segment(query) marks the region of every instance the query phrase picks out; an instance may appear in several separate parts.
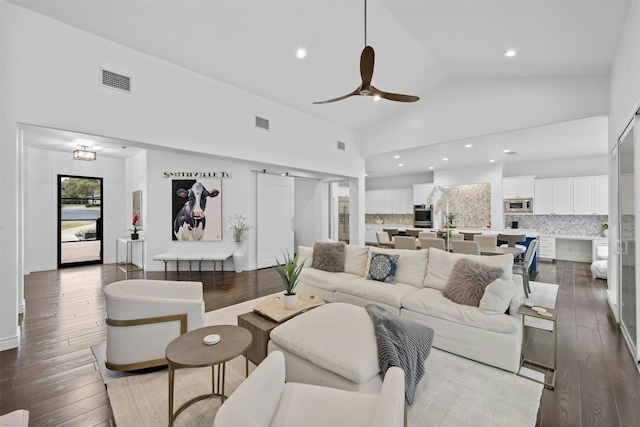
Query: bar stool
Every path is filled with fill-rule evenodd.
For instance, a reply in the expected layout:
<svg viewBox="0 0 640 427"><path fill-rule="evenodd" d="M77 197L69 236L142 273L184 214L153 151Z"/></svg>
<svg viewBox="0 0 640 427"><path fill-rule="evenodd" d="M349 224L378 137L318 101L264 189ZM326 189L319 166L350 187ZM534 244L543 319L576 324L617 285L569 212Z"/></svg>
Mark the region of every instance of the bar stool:
<svg viewBox="0 0 640 427"><path fill-rule="evenodd" d="M506 244L502 244L501 247L512 247L520 249L520 256L525 252L527 248L525 245L520 245L516 243L521 242L526 242L526 234L508 234L498 233L498 240L507 242Z"/></svg>

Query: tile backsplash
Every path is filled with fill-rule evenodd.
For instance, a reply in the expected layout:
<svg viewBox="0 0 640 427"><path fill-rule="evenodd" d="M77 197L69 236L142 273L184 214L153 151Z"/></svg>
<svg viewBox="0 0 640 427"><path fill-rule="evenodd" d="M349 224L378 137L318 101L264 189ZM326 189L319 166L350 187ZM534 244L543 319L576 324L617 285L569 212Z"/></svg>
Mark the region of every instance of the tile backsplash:
<svg viewBox="0 0 640 427"><path fill-rule="evenodd" d="M608 220L608 216L604 215L505 215L505 228L510 228L512 221L519 221L519 229L526 229L535 230L544 235L559 235L582 236L601 236L603 231L601 223Z"/></svg>
<svg viewBox="0 0 640 427"><path fill-rule="evenodd" d="M414 217L413 214L365 214L365 223L372 224L381 223L378 221L382 221L382 224L407 225L413 226Z"/></svg>

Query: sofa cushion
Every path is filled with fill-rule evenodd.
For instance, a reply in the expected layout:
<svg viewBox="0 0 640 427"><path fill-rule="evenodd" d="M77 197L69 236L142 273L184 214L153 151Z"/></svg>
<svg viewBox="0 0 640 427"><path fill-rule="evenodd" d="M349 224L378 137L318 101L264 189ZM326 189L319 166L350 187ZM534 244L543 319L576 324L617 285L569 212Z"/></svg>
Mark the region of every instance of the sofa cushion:
<svg viewBox="0 0 640 427"><path fill-rule="evenodd" d="M305 261L304 267L302 268L312 268L313 260L313 247L303 246L299 246L298 249L299 259L299 263L301 263Z"/></svg>
<svg viewBox="0 0 640 427"><path fill-rule="evenodd" d="M340 282L336 288L336 292L362 298L374 303L381 303L400 309L403 298L407 295L416 291L415 287L399 282L392 284L359 278Z"/></svg>
<svg viewBox="0 0 640 427"><path fill-rule="evenodd" d="M345 260L344 271L348 273L355 274L364 277L366 272L366 267L369 251L369 246L351 245L345 245Z"/></svg>
<svg viewBox="0 0 640 427"><path fill-rule="evenodd" d="M395 255L383 254L372 252L371 258L369 264L369 268L367 276L367 279L388 283L395 283L396 279L396 272L399 255Z"/></svg>
<svg viewBox="0 0 640 427"><path fill-rule="evenodd" d="M425 288L408 294L402 301L403 311L408 310L430 316L436 318L481 329L504 333L518 332L520 325L520 321L517 317L506 315L491 315L482 313L478 307L458 304L444 297L441 291L431 288Z"/></svg>
<svg viewBox="0 0 640 427"><path fill-rule="evenodd" d="M308 284L312 286L324 289L331 291L335 291L339 283L360 277L353 274L344 272L331 273L313 268L303 268L299 277L300 282Z"/></svg>
<svg viewBox="0 0 640 427"><path fill-rule="evenodd" d="M330 272L343 272L345 264L345 242L337 242L327 243L317 242L314 246L312 267L318 269Z"/></svg>
<svg viewBox="0 0 640 427"><path fill-rule="evenodd" d="M400 255L396 272L396 281L411 285L421 289L427 267L428 250L404 250L380 248L371 248L369 252L369 257L367 264L366 271L369 271L369 266L372 252L393 255Z"/></svg>
<svg viewBox="0 0 640 427"><path fill-rule="evenodd" d="M478 307L485 291L485 288L494 281L502 276L503 272L501 268L497 267L492 267L466 258L457 261L448 282L443 291L443 295L453 301L459 304L469 305Z"/></svg>
<svg viewBox="0 0 640 427"><path fill-rule="evenodd" d="M434 248L429 248L429 262L426 269L426 275L424 279L424 286L443 290L447 283L455 265L458 260L467 258L472 260L489 266L502 268L504 272L501 278L505 280L511 280L512 276L513 262L513 255L482 256L451 253Z"/></svg>
<svg viewBox="0 0 640 427"><path fill-rule="evenodd" d="M480 301L479 306L480 311L486 314L505 314L509 308L512 298L516 295L515 283L509 281L505 281L501 279L497 279L486 287L483 296Z"/></svg>

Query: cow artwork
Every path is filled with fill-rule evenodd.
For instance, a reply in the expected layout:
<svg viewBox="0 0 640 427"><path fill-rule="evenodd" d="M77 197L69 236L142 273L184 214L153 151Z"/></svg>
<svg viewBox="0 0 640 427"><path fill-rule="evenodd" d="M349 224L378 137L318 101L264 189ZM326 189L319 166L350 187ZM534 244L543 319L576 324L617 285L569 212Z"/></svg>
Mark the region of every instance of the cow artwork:
<svg viewBox="0 0 640 427"><path fill-rule="evenodd" d="M204 179L200 180L172 180L172 197L173 217L172 240L187 241L221 240L221 212L220 193L221 179Z"/></svg>

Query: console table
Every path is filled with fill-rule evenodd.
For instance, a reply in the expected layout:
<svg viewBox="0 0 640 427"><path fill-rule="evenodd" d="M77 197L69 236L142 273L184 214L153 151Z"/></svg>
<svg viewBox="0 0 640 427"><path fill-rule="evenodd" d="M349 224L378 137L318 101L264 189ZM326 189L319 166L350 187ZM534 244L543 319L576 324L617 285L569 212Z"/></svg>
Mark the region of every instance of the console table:
<svg viewBox="0 0 640 427"><path fill-rule="evenodd" d="M128 273L138 271L144 271L144 252L145 250L144 239L132 240L131 238L123 237L118 237L116 240L116 266L121 270L128 274ZM140 247L141 265L138 269L133 267L137 267L133 262L133 254L134 246ZM126 253L124 262L120 262L119 253L119 245L124 244Z"/></svg>

